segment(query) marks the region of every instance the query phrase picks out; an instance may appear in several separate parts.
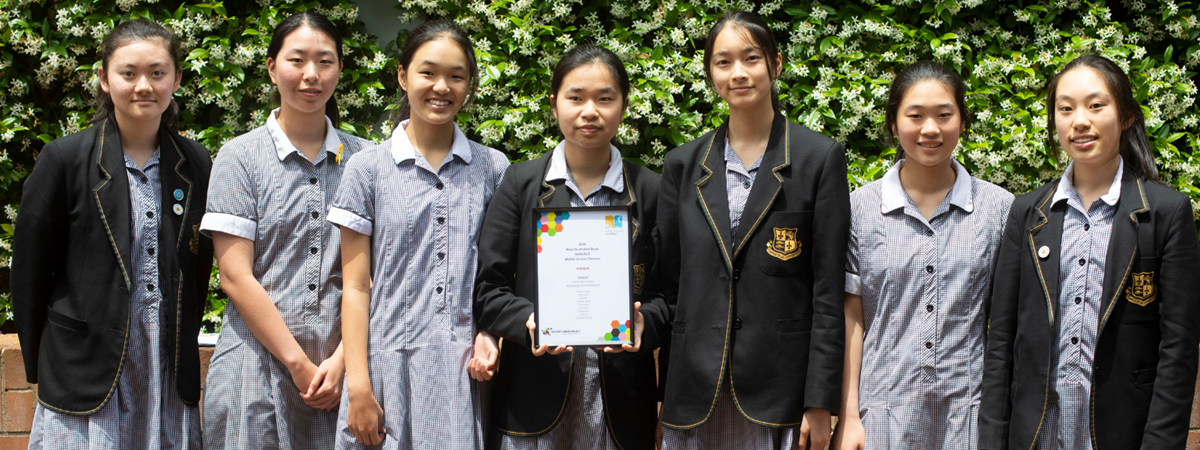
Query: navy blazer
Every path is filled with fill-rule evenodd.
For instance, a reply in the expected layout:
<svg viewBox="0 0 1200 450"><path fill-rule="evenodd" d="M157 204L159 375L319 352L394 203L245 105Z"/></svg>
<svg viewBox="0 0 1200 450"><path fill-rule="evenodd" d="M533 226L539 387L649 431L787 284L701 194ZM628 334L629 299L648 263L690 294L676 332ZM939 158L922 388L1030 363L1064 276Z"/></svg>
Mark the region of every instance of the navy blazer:
<svg viewBox="0 0 1200 450"><path fill-rule="evenodd" d="M1094 449L1183 448L1186 440L1197 371L1197 356L1200 331L1200 249L1189 197L1166 186L1141 180L1125 169L1107 251L1091 386L1091 441ZM1015 199L1002 239L995 275L979 417L979 449L1030 449L1044 432L1044 418L1052 384L1054 350L1059 341L1059 263L1066 202L1050 203L1058 184L1056 180ZM1039 258L1036 252L1045 245L1050 251L1046 258Z"/></svg>
<svg viewBox="0 0 1200 450"><path fill-rule="evenodd" d="M27 382L38 384L38 400L44 406L62 414L87 415L103 407L111 397L123 366L129 331L131 288L131 202L123 150L115 120L106 120L82 131L53 141L42 148L33 171L25 183L14 237L11 285L15 321L24 357ZM213 254L211 241L199 233L199 224L204 211L211 161L208 151L200 144L160 126L161 220L159 243L159 258L163 317L175 317L163 323L162 339L181 400L195 405L200 397L199 358L196 339L206 301ZM183 214L172 214L175 189L183 191Z"/></svg>
<svg viewBox="0 0 1200 450"><path fill-rule="evenodd" d="M533 207L569 207L571 194L561 179L548 184L545 179L552 157L548 154L538 159L514 164L509 167L488 208L479 240L480 267L476 282L474 313L478 328L503 338L499 367L492 391L491 426L504 433L521 436L537 436L550 431L561 420L568 398L572 370L581 370L574 364L577 351L555 355L533 356L526 322L537 300L536 243L537 234ZM619 447L629 449L653 449L658 395L653 352L669 334L668 310L658 290L654 235L660 175L635 163L623 162L625 188L612 205L628 205L632 228L631 256L634 272L632 303L640 301L644 324L640 351L636 353L600 354L600 373L607 428Z"/></svg>
<svg viewBox="0 0 1200 450"><path fill-rule="evenodd" d="M844 343L844 287L846 244L850 218L844 147L829 138L775 114L768 145L740 220L738 240L731 241L724 149L726 125L670 152L665 161L659 205L663 291L674 320L669 351L660 351L660 358L669 357L663 407L663 425L675 429L690 429L707 422L721 386L728 385L743 416L760 425L778 427L799 425L808 406L837 412L840 399Z"/></svg>

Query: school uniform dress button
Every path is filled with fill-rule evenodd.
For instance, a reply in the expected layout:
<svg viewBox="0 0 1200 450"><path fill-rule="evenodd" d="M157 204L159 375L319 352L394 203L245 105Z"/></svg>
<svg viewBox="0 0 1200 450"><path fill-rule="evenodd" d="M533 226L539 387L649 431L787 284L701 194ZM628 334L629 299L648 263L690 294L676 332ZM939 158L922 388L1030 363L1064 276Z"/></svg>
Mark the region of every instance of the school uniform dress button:
<svg viewBox="0 0 1200 450"><path fill-rule="evenodd" d="M1076 337L1072 337L1071 339L1071 343L1073 344L1077 344L1078 342L1078 338Z"/></svg>
<svg viewBox="0 0 1200 450"><path fill-rule="evenodd" d="M439 286L439 287L436 288L436 292L440 294L441 293L443 292L443 288Z"/></svg>
<svg viewBox="0 0 1200 450"><path fill-rule="evenodd" d="M147 284L146 287L148 292L152 292L155 288L154 284L150 283L152 284Z"/></svg>
<svg viewBox="0 0 1200 450"><path fill-rule="evenodd" d="M1080 304L1082 300L1081 297L1075 297L1074 299L1074 303L1076 304Z"/></svg>
<svg viewBox="0 0 1200 450"><path fill-rule="evenodd" d="M445 220L445 218L443 217L438 217L437 220L438 224L444 224Z"/></svg>
<svg viewBox="0 0 1200 450"><path fill-rule="evenodd" d="M444 188L444 184L441 182L439 182L435 185L436 189L441 190Z"/></svg>
<svg viewBox="0 0 1200 450"><path fill-rule="evenodd" d="M927 265L925 268L925 269L927 273L933 273L934 270L932 266L931 265Z"/></svg>
<svg viewBox="0 0 1200 450"><path fill-rule="evenodd" d="M935 308L931 305L927 305L926 308L926 309L928 312L932 312L934 309Z"/></svg>
<svg viewBox="0 0 1200 450"><path fill-rule="evenodd" d="M1082 266L1085 265L1086 261L1084 258L1080 258L1078 261L1078 265Z"/></svg>
<svg viewBox="0 0 1200 450"><path fill-rule="evenodd" d="M152 256L155 254L155 248L153 247L149 247L147 250L148 254Z"/></svg>
<svg viewBox="0 0 1200 450"><path fill-rule="evenodd" d="M312 290L316 290L316 284L309 284L308 287L310 291Z"/></svg>
<svg viewBox="0 0 1200 450"><path fill-rule="evenodd" d="M1084 224L1083 228L1084 228L1085 232L1086 231L1090 230L1090 224Z"/></svg>
<svg viewBox="0 0 1200 450"><path fill-rule="evenodd" d="M314 211L314 212L311 213L311 217L314 219L316 219L319 217L319 213Z"/></svg>
<svg viewBox="0 0 1200 450"><path fill-rule="evenodd" d="M313 177L309 179L310 184L317 184L318 181L317 178Z"/></svg>
<svg viewBox="0 0 1200 450"><path fill-rule="evenodd" d="M742 324L740 320L741 319L734 319L733 327L735 330L739 330L742 328Z"/></svg>
<svg viewBox="0 0 1200 450"><path fill-rule="evenodd" d="M437 255L439 259L440 260L445 258L445 253L443 252L439 252Z"/></svg>
<svg viewBox="0 0 1200 450"><path fill-rule="evenodd" d="M318 252L318 248L314 247L311 247L310 249L310 253L313 254L319 253Z"/></svg>
<svg viewBox="0 0 1200 450"><path fill-rule="evenodd" d="M150 211L148 211L145 213L147 218L152 218L154 217L154 213Z"/></svg>
<svg viewBox="0 0 1200 450"><path fill-rule="evenodd" d="M933 345L932 342L926 342L925 344L925 348L930 349L931 349Z"/></svg>

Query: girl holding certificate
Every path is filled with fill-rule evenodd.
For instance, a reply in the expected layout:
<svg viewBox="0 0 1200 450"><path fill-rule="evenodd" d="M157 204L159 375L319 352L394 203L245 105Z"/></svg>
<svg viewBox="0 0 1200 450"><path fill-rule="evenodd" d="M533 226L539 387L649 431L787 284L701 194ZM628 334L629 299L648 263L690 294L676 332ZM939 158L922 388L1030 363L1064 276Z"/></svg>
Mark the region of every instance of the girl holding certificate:
<svg viewBox="0 0 1200 450"><path fill-rule="evenodd" d="M100 43L102 64L96 69L101 89L91 127L45 144L25 185L14 238L11 283L14 315L23 352L26 380L37 385L38 400L29 437L29 449L153 450L202 448L199 416L200 372L196 338L207 295L213 245L197 231L203 212L211 164L207 149L175 131L178 108L172 97L181 80L178 38L162 26L147 20L132 20L119 25Z"/></svg>
<svg viewBox="0 0 1200 450"><path fill-rule="evenodd" d="M885 129L898 139L897 162L882 178L851 193L851 226L847 250L846 291L846 360L842 386L843 402L833 450L890 449L975 449L986 321L986 309L1001 232L1014 196L997 186L973 177L951 156L970 120L965 100L966 87L957 74L939 63L921 60L900 72L893 81L885 110Z"/></svg>
<svg viewBox="0 0 1200 450"><path fill-rule="evenodd" d="M664 449L740 448L757 449L822 448L830 437L830 415L839 408L843 357L844 325L843 299L846 238L849 225L849 204L844 149L830 138L788 121L782 114L774 84L783 62L768 26L754 14L739 11L726 14L712 28L705 43L703 63L713 87L728 106L730 114L726 124L670 152L665 161L659 205L663 291L674 315L663 405Z"/></svg>
<svg viewBox="0 0 1200 450"><path fill-rule="evenodd" d="M668 310L658 293L654 237L660 176L640 165L624 161L612 142L628 105L629 79L618 56L597 45L583 45L568 52L553 70L550 103L564 138L550 154L511 166L487 213L480 239L480 268L475 299L475 316L479 329L505 339L493 390L489 447L504 449L570 448L577 449L652 449L655 445L657 387L653 352L668 335ZM538 248L533 209L540 207L574 207L628 205L631 228L632 296L634 311L632 345L584 348L534 346L535 302L555 302L553 298L538 298L536 261ZM472 361L475 377L489 378L493 367L484 361Z"/></svg>
<svg viewBox="0 0 1200 450"><path fill-rule="evenodd" d="M484 446L479 385L470 379L467 368L475 335L471 309L472 284L477 266L476 246L484 213L509 161L498 151L468 140L453 119L474 97L479 76L473 45L465 33L449 20L429 20L413 30L400 54L398 80L404 92L399 111L400 123L387 141L365 150L350 160L328 220L341 228L345 289L342 303L343 337L345 346L346 382L338 422L337 449L358 449L379 445L386 449L431 448L471 449Z"/></svg>
<svg viewBox="0 0 1200 450"><path fill-rule="evenodd" d="M979 423L979 449L1037 448L1047 450L1106 448L1184 448L1197 372L1197 347L1200 336L1200 252L1190 199L1159 181L1141 107L1122 68L1100 56L1082 56L1067 64L1047 86L1048 133L1071 159L1062 177L1015 199L1001 242L990 316Z"/></svg>
<svg viewBox="0 0 1200 450"><path fill-rule="evenodd" d="M265 124L224 144L216 159L211 193L201 230L212 234L223 288L230 297L220 335L209 369L204 400L206 449L297 448L332 448L344 373L339 322L342 282L338 233L324 220L344 171L344 163L369 142L338 131L339 114L333 95L342 69L342 41L335 26L325 17L310 11L289 16L277 26L267 51L268 71L279 92L280 107L270 113Z"/></svg>

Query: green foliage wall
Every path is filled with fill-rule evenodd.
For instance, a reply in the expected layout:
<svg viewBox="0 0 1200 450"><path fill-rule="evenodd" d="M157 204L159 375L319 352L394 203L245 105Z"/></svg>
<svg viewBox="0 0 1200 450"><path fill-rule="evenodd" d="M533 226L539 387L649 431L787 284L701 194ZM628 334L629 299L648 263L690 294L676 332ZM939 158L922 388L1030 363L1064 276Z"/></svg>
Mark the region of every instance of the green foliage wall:
<svg viewBox="0 0 1200 450"><path fill-rule="evenodd" d="M1192 150L1200 146L1195 68L1200 65L1200 24L1193 3L1164 0L941 0L848 0L825 4L815 0L788 2L642 0L638 1L525 0L471 1L401 0L396 7L399 21L414 22L427 17L452 17L474 37L482 71L479 97L458 116L465 131L483 143L505 150L513 160L537 157L559 140L547 102L550 72L559 55L579 43L600 43L621 55L634 82L631 104L619 134L625 156L657 169L666 152L721 123L727 110L707 85L700 62L702 42L711 25L726 9L751 9L768 20L780 44L785 64L778 86L788 118L836 138L848 148L852 189L881 176L893 157L892 140L881 128L888 86L895 73L917 59L936 59L960 71L968 87L968 103L977 120L955 155L976 175L1020 194L1059 175L1066 160L1050 156L1043 96L1045 85L1061 66L1081 53L1100 53L1118 62L1131 76L1144 110L1164 181L1200 200L1200 164ZM5 205L0 243L0 277L7 272L11 226L19 201L20 186L42 144L85 127L96 88L93 66L99 39L118 22L139 16L158 20L184 37L187 55L184 82L176 98L185 109L180 128L215 152L223 142L262 123L274 100L265 67L265 52L273 26L292 12L313 8L332 17L347 37L345 68L337 93L347 130L378 141L393 127L382 119L396 95L394 40L381 48L356 19L357 11L349 0L188 3L149 0L0 0L0 202ZM215 292L213 318L224 304ZM7 290L0 292L0 308L7 310Z"/></svg>

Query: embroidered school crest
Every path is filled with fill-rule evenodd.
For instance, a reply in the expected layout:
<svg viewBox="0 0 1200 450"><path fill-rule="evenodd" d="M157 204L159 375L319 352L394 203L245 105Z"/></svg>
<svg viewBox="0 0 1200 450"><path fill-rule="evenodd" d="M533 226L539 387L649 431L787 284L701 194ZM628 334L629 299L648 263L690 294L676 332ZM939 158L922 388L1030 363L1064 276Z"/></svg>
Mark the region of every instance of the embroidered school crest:
<svg viewBox="0 0 1200 450"><path fill-rule="evenodd" d="M790 260L800 254L802 244L797 240L798 228L781 228L775 227L773 230L773 239L766 244L768 254L784 261Z"/></svg>
<svg viewBox="0 0 1200 450"><path fill-rule="evenodd" d="M635 295L641 295L644 286L645 278L645 263L633 265L633 281L632 290Z"/></svg>
<svg viewBox="0 0 1200 450"><path fill-rule="evenodd" d="M192 253L198 255L199 247L199 240L200 234L199 229L200 225L192 225L193 237L189 241L189 246Z"/></svg>
<svg viewBox="0 0 1200 450"><path fill-rule="evenodd" d="M1157 295L1154 284L1154 272L1148 272L1144 273L1132 273L1132 285L1127 288L1127 300L1139 306L1145 306L1154 301Z"/></svg>

